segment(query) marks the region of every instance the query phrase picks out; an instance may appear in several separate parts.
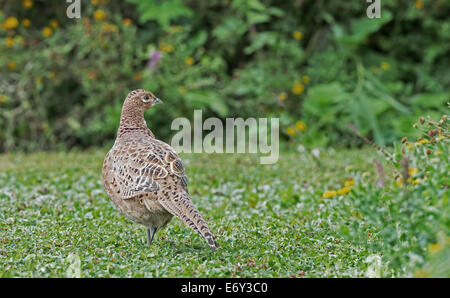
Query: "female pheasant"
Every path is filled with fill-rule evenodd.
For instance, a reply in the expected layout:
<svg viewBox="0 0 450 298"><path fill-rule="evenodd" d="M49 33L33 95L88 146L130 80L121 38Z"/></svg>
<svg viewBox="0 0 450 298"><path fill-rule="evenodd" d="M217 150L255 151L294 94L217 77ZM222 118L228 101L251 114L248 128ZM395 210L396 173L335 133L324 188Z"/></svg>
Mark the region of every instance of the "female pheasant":
<svg viewBox="0 0 450 298"><path fill-rule="evenodd" d="M214 252L218 245L210 229L200 213L191 200L187 188L187 179L184 166L172 147L156 138L147 126L144 117L144 112L154 105L163 102L150 92L139 88L129 93L124 102L121 115L120 125L115 142L112 148L107 154L104 160L102 174L105 187L112 203L119 211L132 221L142 224L147 228L147 245L150 245L156 232L167 225L173 216L177 217L203 237Z"/></svg>

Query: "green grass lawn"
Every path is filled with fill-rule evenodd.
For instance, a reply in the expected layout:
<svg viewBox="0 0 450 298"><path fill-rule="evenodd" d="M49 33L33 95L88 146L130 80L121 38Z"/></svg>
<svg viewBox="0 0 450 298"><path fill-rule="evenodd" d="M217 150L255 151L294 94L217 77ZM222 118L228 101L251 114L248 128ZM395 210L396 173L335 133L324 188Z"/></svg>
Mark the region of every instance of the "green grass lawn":
<svg viewBox="0 0 450 298"><path fill-rule="evenodd" d="M366 261L373 253L369 247L353 245L335 227L341 224L334 222L339 195L332 199L322 199L324 191L341 187L355 173L362 173L360 178L373 184L377 179L373 158L379 156L370 149L349 151L327 151L321 153L320 164L310 155L293 152L280 154L280 160L275 165L260 165L258 156L242 155L182 155L189 179L189 189L194 201L215 233L221 246L216 253L212 253L202 238L174 217L168 227L158 233L151 247L146 246L144 227L130 221L115 210L107 197L101 178L101 168L105 152L16 154L0 155L0 277L60 277L71 276L74 262L79 258L81 267L81 277L322 277L346 277L365 276L368 266Z"/></svg>

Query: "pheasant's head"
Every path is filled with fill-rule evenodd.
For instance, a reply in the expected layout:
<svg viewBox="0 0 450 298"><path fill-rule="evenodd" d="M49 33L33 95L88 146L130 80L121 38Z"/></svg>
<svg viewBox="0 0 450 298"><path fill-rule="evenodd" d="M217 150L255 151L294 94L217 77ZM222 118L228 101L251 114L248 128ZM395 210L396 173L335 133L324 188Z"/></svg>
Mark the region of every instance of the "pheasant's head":
<svg viewBox="0 0 450 298"><path fill-rule="evenodd" d="M157 104L163 103L160 99L156 97L153 93L143 89L138 89L130 92L127 97L125 101L126 104L129 105L134 106L134 108L137 108L144 111L148 109L154 105Z"/></svg>

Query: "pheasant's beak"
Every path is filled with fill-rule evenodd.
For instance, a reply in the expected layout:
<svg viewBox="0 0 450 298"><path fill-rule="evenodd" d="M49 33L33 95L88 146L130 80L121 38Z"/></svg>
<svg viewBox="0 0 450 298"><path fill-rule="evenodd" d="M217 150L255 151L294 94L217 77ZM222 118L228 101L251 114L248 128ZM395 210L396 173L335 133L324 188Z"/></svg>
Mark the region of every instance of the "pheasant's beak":
<svg viewBox="0 0 450 298"><path fill-rule="evenodd" d="M155 96L154 104L163 104L163 101L160 99L156 97Z"/></svg>

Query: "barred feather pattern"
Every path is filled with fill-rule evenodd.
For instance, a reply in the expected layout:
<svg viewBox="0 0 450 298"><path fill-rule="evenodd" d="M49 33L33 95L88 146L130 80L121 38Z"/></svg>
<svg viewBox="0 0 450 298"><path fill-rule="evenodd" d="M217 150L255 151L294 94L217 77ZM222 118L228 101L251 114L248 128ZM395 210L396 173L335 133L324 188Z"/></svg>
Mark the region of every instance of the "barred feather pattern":
<svg viewBox="0 0 450 298"><path fill-rule="evenodd" d="M215 240L213 235L208 225L196 207L192 202L188 194L187 193L183 194L177 195L171 200L166 200L164 199L159 201L169 212L179 218L187 225L205 239L210 247L214 251L218 248L218 244Z"/></svg>

